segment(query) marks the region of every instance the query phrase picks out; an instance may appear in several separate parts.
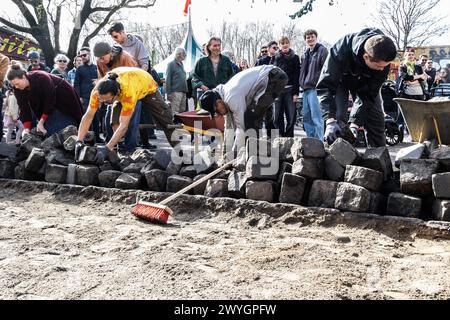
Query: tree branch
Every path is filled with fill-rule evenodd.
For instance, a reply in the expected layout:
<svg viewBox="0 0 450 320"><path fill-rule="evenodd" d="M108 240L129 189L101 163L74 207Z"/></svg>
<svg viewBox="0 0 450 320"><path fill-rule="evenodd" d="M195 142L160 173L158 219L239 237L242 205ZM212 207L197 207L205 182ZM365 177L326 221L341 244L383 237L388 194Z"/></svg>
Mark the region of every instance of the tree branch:
<svg viewBox="0 0 450 320"><path fill-rule="evenodd" d="M21 26L11 22L10 21L5 19L1 17L0 18L0 22L1 22L7 26L19 32L21 32L31 34L33 30L32 28L29 28Z"/></svg>

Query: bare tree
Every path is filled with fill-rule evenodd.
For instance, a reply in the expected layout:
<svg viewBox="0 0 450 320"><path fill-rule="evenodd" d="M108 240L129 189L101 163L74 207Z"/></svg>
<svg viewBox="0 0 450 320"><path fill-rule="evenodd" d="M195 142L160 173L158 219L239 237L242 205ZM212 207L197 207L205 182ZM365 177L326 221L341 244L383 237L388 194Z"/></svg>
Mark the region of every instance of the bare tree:
<svg viewBox="0 0 450 320"><path fill-rule="evenodd" d="M188 23L186 23L164 27L155 27L140 23L136 23L134 24L130 24L128 28L130 33L135 33L140 35L151 53L152 64L156 64L171 55L182 42L187 31Z"/></svg>
<svg viewBox="0 0 450 320"><path fill-rule="evenodd" d="M241 59L246 59L251 66L256 62L261 46L265 45L269 42L273 40L277 41L281 35L286 35L290 39L292 49L298 54L302 54L305 49L302 33L296 22L290 21L284 25L278 30L274 30L274 24L269 21L262 21L240 24L237 22L228 22L224 21L219 27L210 27L208 31L210 36L219 36L222 40L224 50L229 50L233 52L238 62Z"/></svg>
<svg viewBox="0 0 450 320"><path fill-rule="evenodd" d="M8 0L16 5L20 12L24 21L14 22L0 16L0 21L9 27L14 29L19 32L30 35L38 42L43 51L48 65L53 64L53 59L57 52L61 52L60 43L60 38L62 31L62 27L67 25L67 21L62 18L64 14L70 13L74 16L73 26L68 33L70 38L68 47L66 53L70 58L76 55L82 31L86 31L86 37L84 38L83 45L87 45L91 39L97 35L121 9L147 8L154 5L157 0L77 0L73 1L69 0Z"/></svg>
<svg viewBox="0 0 450 320"><path fill-rule="evenodd" d="M449 30L449 25L442 22L445 17L436 12L436 8L441 2L441 0L377 0L378 13L373 16L375 22L379 24L382 30L388 35L392 37L399 49L403 50L409 46L415 47L425 45L431 38L441 36Z"/></svg>

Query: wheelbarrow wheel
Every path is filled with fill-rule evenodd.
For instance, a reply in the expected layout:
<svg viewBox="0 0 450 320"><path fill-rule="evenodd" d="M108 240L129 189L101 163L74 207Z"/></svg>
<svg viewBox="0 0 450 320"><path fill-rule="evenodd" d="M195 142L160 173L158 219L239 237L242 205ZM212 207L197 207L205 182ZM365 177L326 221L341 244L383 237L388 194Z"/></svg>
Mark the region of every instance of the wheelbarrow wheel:
<svg viewBox="0 0 450 320"><path fill-rule="evenodd" d="M400 130L398 126L394 125L387 125L385 130L386 138L386 143L390 146L394 146L402 142L404 137L403 130Z"/></svg>

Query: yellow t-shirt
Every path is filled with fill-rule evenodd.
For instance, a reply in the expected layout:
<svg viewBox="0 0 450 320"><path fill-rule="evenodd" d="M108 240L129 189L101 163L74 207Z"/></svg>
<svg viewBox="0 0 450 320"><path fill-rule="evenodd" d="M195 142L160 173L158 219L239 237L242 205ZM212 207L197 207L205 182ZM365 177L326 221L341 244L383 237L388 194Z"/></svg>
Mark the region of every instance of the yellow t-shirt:
<svg viewBox="0 0 450 320"><path fill-rule="evenodd" d="M138 101L142 99L146 96L154 93L158 90L158 86L156 82L149 73L139 68L127 67L121 67L111 70L119 76L116 81L120 84L120 92L117 100L122 104L121 116L131 116ZM97 88L96 86L91 94L89 107L96 110L100 105ZM109 77L107 75L101 80L105 80Z"/></svg>

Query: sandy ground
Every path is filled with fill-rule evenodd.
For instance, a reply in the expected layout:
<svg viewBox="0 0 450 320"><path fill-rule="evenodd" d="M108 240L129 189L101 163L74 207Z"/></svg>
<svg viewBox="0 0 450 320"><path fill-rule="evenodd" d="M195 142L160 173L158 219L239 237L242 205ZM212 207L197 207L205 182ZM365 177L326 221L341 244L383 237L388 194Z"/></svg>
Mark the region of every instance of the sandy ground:
<svg viewBox="0 0 450 320"><path fill-rule="evenodd" d="M182 203L174 203L175 216L166 227L137 221L129 212L133 199L117 191L114 196L102 195L107 191L51 190L37 186L19 188L2 184L0 190L0 299L329 299L450 299L450 240L419 238L409 231L402 234L394 230L379 231L364 224L356 227L331 222L326 216L310 211L301 211L305 216L297 219L275 212L272 216L236 205L230 212L226 202L188 198L183 201L192 205L181 214ZM282 207L267 206L265 210Z"/></svg>

